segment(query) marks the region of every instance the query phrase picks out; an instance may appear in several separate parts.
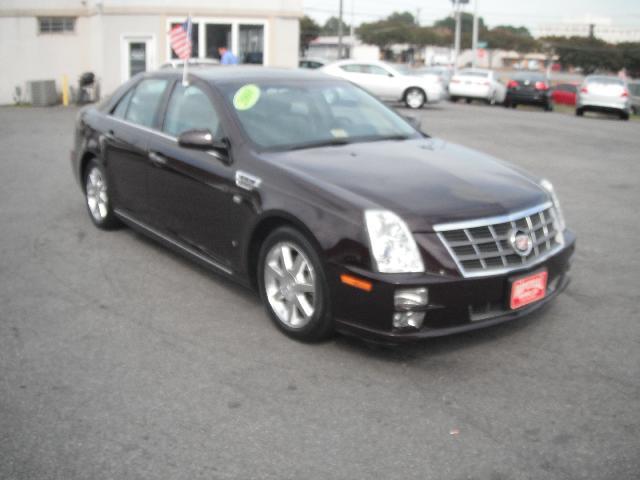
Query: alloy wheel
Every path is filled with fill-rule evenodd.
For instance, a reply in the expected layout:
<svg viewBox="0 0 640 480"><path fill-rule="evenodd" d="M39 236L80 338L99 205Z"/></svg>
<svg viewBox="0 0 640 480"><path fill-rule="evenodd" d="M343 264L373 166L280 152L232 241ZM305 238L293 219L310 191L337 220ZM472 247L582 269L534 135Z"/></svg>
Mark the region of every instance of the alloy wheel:
<svg viewBox="0 0 640 480"><path fill-rule="evenodd" d="M103 222L106 218L108 214L108 201L107 186L100 169L94 166L87 175L86 180L86 200L91 214L97 223Z"/></svg>
<svg viewBox="0 0 640 480"><path fill-rule="evenodd" d="M264 286L267 299L271 308L281 323L290 328L297 329L305 327L312 319L316 309L316 274L310 261L299 246L287 241L275 243L267 253L264 264Z"/></svg>

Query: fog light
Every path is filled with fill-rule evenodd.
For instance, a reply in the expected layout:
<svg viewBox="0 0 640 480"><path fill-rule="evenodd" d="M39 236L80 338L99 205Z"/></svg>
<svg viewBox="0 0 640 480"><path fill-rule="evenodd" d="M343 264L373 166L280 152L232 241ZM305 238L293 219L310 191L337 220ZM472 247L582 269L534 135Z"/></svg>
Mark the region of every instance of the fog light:
<svg viewBox="0 0 640 480"><path fill-rule="evenodd" d="M394 303L396 311L393 316L393 327L397 329L409 328L420 329L425 319L425 312L416 310L421 310L428 305L428 288L415 288L413 289L403 289L395 291L394 299Z"/></svg>
<svg viewBox="0 0 640 480"><path fill-rule="evenodd" d="M393 318L393 327L398 329L407 328L411 328L420 329L423 323L425 315L425 312L413 312L409 311L407 312L400 312L394 313Z"/></svg>
<svg viewBox="0 0 640 480"><path fill-rule="evenodd" d="M413 289L408 289L396 290L394 298L394 303L397 310L411 310L417 308L426 306L428 303L428 292L427 288L417 288Z"/></svg>

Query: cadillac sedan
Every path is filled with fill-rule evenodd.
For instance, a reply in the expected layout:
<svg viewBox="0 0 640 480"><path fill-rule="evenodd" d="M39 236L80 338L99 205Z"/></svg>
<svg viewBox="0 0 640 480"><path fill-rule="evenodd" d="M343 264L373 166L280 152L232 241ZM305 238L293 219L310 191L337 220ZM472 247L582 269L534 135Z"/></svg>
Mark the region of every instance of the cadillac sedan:
<svg viewBox="0 0 640 480"><path fill-rule="evenodd" d="M480 328L519 318L541 308L565 289L576 237L566 228L558 199L550 183L533 177L494 158L426 135L365 91L344 80L308 71L290 71L248 67L193 69L184 85L179 71L165 70L139 75L124 85L105 103L83 109L77 117L72 169L83 191L90 220L100 229L112 229L123 223L211 269L259 292L269 316L284 333L303 341L323 339L337 331L394 343Z"/></svg>

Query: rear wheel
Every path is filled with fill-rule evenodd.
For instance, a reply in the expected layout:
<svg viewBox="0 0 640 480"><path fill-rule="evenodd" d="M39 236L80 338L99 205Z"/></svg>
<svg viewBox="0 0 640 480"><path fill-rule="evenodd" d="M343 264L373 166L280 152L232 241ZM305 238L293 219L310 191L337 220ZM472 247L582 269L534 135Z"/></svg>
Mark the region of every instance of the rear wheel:
<svg viewBox="0 0 640 480"><path fill-rule="evenodd" d="M576 108L575 112L576 116L580 116L580 117L584 115L584 110L581 108Z"/></svg>
<svg viewBox="0 0 640 480"><path fill-rule="evenodd" d="M455 96L450 96L449 100L454 103L456 103L459 99L459 97Z"/></svg>
<svg viewBox="0 0 640 480"><path fill-rule="evenodd" d="M629 113L625 111L621 111L619 115L622 120L629 120L630 115L629 114Z"/></svg>
<svg viewBox="0 0 640 480"><path fill-rule="evenodd" d="M544 105L544 110L547 111L553 111L553 104L550 102L549 102Z"/></svg>
<svg viewBox="0 0 640 480"><path fill-rule="evenodd" d="M404 98L405 105L409 108L414 109L420 109L426 103L427 99L426 95L422 89L415 87L413 87L408 89L405 93Z"/></svg>
<svg viewBox="0 0 640 480"><path fill-rule="evenodd" d="M303 341L317 341L327 338L333 331L333 322L330 311L329 291L322 263L316 250L308 239L297 230L290 227L281 227L270 234L264 242L261 248L258 265L258 282L260 294L268 314L277 327L290 337Z"/></svg>
<svg viewBox="0 0 640 480"><path fill-rule="evenodd" d="M99 228L107 230L115 228L120 224L114 213L112 207L105 169L95 158L89 161L85 171L85 175L84 179L86 204L92 221Z"/></svg>
<svg viewBox="0 0 640 480"><path fill-rule="evenodd" d="M470 98L466 98L465 101L468 105L469 104L472 102L472 99Z"/></svg>

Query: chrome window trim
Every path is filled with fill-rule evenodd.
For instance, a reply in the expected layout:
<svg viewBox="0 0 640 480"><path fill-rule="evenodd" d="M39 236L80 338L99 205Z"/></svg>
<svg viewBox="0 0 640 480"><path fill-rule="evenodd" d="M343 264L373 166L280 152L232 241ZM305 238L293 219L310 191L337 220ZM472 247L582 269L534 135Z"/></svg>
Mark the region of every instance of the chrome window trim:
<svg viewBox="0 0 640 480"><path fill-rule="evenodd" d="M154 129L125 120L114 116L113 114L109 113L108 116L112 119L128 126L134 127L143 131L157 135L164 138L177 144L178 142L177 137L172 136L161 131L156 129ZM202 150L207 154L219 160L219 155L215 152L207 151Z"/></svg>
<svg viewBox="0 0 640 480"><path fill-rule="evenodd" d="M486 227L486 226L515 221L547 209L553 206L551 201L529 208L512 213L496 216L457 222L438 224L433 226L434 231L438 232L479 227Z"/></svg>
<svg viewBox="0 0 640 480"><path fill-rule="evenodd" d="M233 271L226 267L225 267L203 255L191 248L169 237L150 226L138 220L126 213L116 208L114 212L116 215L124 220L132 223L182 250L190 255L223 272L230 275L233 275Z"/></svg>

